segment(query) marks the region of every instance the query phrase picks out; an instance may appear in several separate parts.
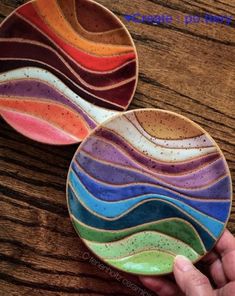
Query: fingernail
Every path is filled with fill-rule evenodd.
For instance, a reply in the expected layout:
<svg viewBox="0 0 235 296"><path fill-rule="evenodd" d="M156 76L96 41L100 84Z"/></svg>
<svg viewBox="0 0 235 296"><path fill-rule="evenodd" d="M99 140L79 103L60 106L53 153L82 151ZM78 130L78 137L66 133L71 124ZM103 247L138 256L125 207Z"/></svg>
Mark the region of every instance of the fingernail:
<svg viewBox="0 0 235 296"><path fill-rule="evenodd" d="M191 261L188 258L181 255L177 255L175 258L174 262L176 267L180 270L184 272L188 271L192 269L193 269L193 265Z"/></svg>

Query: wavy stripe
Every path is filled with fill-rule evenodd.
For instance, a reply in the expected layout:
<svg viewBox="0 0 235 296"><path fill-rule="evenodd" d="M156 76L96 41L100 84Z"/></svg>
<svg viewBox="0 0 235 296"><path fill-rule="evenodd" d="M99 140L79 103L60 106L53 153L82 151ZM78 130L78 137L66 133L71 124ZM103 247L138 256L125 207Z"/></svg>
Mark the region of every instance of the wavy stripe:
<svg viewBox="0 0 235 296"><path fill-rule="evenodd" d="M214 244L215 239L210 232L194 219L184 213L179 209L175 206L170 205L167 201L158 201L160 200L149 201L138 207L134 209L126 216L114 221L106 221L92 214L84 208L82 204L77 200L72 191L68 187L68 201L70 210L73 215L80 221L89 226L94 227L98 229L115 230L123 230L131 227L138 226L145 223L154 222L154 221L174 217L183 219L189 222L196 230L200 236L207 250ZM148 212L148 215L144 214Z"/></svg>
<svg viewBox="0 0 235 296"><path fill-rule="evenodd" d="M50 0L48 3L48 0L38 0L31 4L45 23L43 30L45 32L50 36L53 36L54 33L62 39L86 52L93 54L104 56L110 56L124 53L128 52L133 51L133 47L131 46L116 45L93 42L86 39L77 34L79 32L75 32L68 22L66 22L59 10L55 0ZM35 24L39 23L34 18L28 17L29 20Z"/></svg>
<svg viewBox="0 0 235 296"><path fill-rule="evenodd" d="M76 137L80 139L84 139L88 135L90 131L84 120L76 113L69 108L63 105L42 101L33 101L30 99L23 99L19 98L13 99L7 99L0 97L0 110L18 111L18 112L27 114L38 118L48 122L55 126Z"/></svg>
<svg viewBox="0 0 235 296"><path fill-rule="evenodd" d="M99 57L91 55L87 53L77 51L75 52L71 47L68 52L66 51L59 46L54 43L51 39L42 32L35 26L29 23L21 14L16 13L11 16L11 21L6 21L1 25L0 36L1 38L17 39L15 38L21 39L35 41L48 46L54 49L71 65L75 65L82 68L87 71L93 73L106 73L110 71L113 71L124 65L126 63L131 60L136 59L136 55L132 53L120 56L106 57ZM13 29L16 27L20 27L22 29L19 31ZM35 12L29 8L30 12L35 15ZM14 23L14 26L11 24Z"/></svg>
<svg viewBox="0 0 235 296"><path fill-rule="evenodd" d="M227 170L224 163L224 160L221 158L209 164L204 166L198 170L182 175L165 175L153 171L149 168L144 167L122 155L118 149L115 146L103 141L102 139L96 138L94 135L90 140L93 143L89 143L89 140L85 144L82 149L88 157L95 159L102 163L109 165L114 165L120 168L132 168L141 173L146 173L154 177L159 180L171 185L175 185L177 187L191 188L191 189L200 187L205 186L210 183L214 180L219 178L226 174ZM89 152L86 152L86 148L87 144L92 147ZM95 151L94 147L98 147ZM113 162L113 158L117 159Z"/></svg>
<svg viewBox="0 0 235 296"><path fill-rule="evenodd" d="M98 107L84 100L72 91L55 76L49 72L35 67L29 67L27 68L23 68L7 72L0 74L0 82L4 82L9 81L20 79L27 77L30 77L30 79L35 79L46 83L50 85L55 88L72 102L77 105L83 110L94 120L98 123L100 123L113 116L114 115L118 114L117 112L104 109L105 108Z"/></svg>
<svg viewBox="0 0 235 296"><path fill-rule="evenodd" d="M97 153L93 155L95 155L99 158L105 157L106 154L106 160L112 159L112 162L119 163L120 159L124 159L124 163L126 163L126 165L135 163L141 166L146 169L151 169L152 172L157 172L163 174L171 174L178 175L189 173L195 170L197 170L221 157L218 152L203 156L196 159L178 163L174 164L166 162L162 162L154 160L144 155L139 152L132 146L127 143L125 143L123 139L110 131L101 128L96 130L92 137L89 138L82 146L82 150L91 153ZM113 147L114 155L109 155L102 150L105 149L106 144ZM96 138L103 141L105 144L105 146L102 144L103 149L99 149L99 147L96 143Z"/></svg>
<svg viewBox="0 0 235 296"><path fill-rule="evenodd" d="M131 41L124 28L117 28L107 32L89 32L83 28L81 24L79 22L76 14L75 1L76 0L57 0L57 2L61 8L61 12L66 20L68 21L75 31L85 38L91 41L105 43L123 45L132 45Z"/></svg>
<svg viewBox="0 0 235 296"><path fill-rule="evenodd" d="M49 65L38 63L37 63L36 67L31 65L32 61L28 64L31 66L27 67L19 68L8 71L7 72L16 72L22 69L22 71L30 71L31 68L35 72L34 68L35 69L39 72L41 71L45 76L45 72L46 72L50 79L48 79L50 84L53 84L49 81L53 79L53 83L58 81L73 93L77 99L77 101L79 97L83 99L85 101L92 105L99 101L99 105L111 106L113 110L114 109L115 103L111 103L100 97L97 97L93 95L89 92L79 86L62 74L55 69L51 68ZM22 79L29 78L29 75L26 73L20 73L18 78L12 78L15 79ZM100 110L105 110L107 114L107 112L111 112L111 111L98 106L96 107ZM122 108L121 105L116 105L116 108ZM38 79L42 80L40 72ZM109 96L114 91L111 91L110 89ZM5 73L4 71L3 75L5 75L6 71ZM32 78L36 78L34 75ZM42 79L45 81L46 79L47 78ZM18 64L18 60L17 63L15 64ZM66 83L62 82L65 81ZM9 63L9 58L8 61Z"/></svg>
<svg viewBox="0 0 235 296"><path fill-rule="evenodd" d="M209 147L213 146L213 144L207 135L203 134L199 136L191 138L175 140L171 140L165 139L165 140L154 137L147 133L140 124L135 115L135 113L127 113L125 116L134 127L145 137L150 141L155 144L159 146L170 148L192 148Z"/></svg>
<svg viewBox="0 0 235 296"><path fill-rule="evenodd" d="M151 250L149 251L144 251L144 252L121 258L110 259L106 259L105 262L123 271L130 273L144 275L161 275L166 274L172 272L173 268L174 260L175 256L172 254L160 251L155 251Z"/></svg>
<svg viewBox="0 0 235 296"><path fill-rule="evenodd" d="M126 104L127 100L131 98L133 91L135 87L135 79L133 78L128 79L123 85L122 82L119 86L112 88L108 90L100 90L90 89L86 87L79 82L71 79L59 70L49 65L35 59L24 59L29 66L35 66L31 64L36 62L38 67L38 63L40 68L43 68L54 74L60 79L68 86L79 95L88 101L96 103L102 106L122 109L122 106ZM10 58L4 58L9 60L14 59L18 62L19 58L14 58L8 57ZM22 50L22 44L18 45L18 50ZM18 68L17 62L15 67ZM77 80L76 76L74 79Z"/></svg>
<svg viewBox="0 0 235 296"><path fill-rule="evenodd" d="M4 72L16 70L16 69L29 67L30 68L37 68L48 72L54 75L69 88L80 97L81 97L85 100L91 104L96 105L97 102L97 107L114 110L123 110L123 107L120 105L116 105L115 103L106 101L101 98L102 97L97 97L88 92L80 87L79 85L75 83L60 72L54 68L48 65L35 60L23 60L11 58L5 58L7 59L0 58L0 62L1 72Z"/></svg>
<svg viewBox="0 0 235 296"><path fill-rule="evenodd" d="M186 244L181 241L161 233L153 231L143 231L145 232L140 232L118 241L106 243L107 244L93 242L86 240L84 240L87 246L96 254L104 259L111 259L129 256L135 254L145 251L154 250L158 250L171 253L177 255L183 255L193 261L199 259L200 255L196 251Z"/></svg>
<svg viewBox="0 0 235 296"><path fill-rule="evenodd" d="M148 140L124 117L119 117L112 121L108 122L105 126L106 128L111 130L116 133L120 136L124 138L126 142L127 142L133 146L139 151L148 156L161 161L176 162L184 161L205 155L216 151L216 147L210 147L198 149L194 148L190 149L182 149L174 148L176 149L166 148L162 147L155 144ZM131 135L131 136L127 138L127 135Z"/></svg>
<svg viewBox="0 0 235 296"><path fill-rule="evenodd" d="M97 216L108 221L114 221L123 217L127 216L130 212L146 203L157 200L160 201L167 201L178 209L194 218L196 220L202 225L206 227L215 237L219 235L223 229L223 223L211 217L200 212L180 201L170 198L166 196L162 196L154 194L140 196L129 200L124 202L112 203L99 200L96 199L88 193L86 189L82 185L80 188L76 187L78 195L76 195L75 191L71 185L68 186L73 192L73 193L88 211Z"/></svg>
<svg viewBox="0 0 235 296"><path fill-rule="evenodd" d="M75 64L70 65L61 55L52 48L43 44L29 40L24 40L17 38L6 39L0 38L0 57L5 58L24 59L38 61L48 65L59 71L69 79L77 83L84 88L91 91L93 93L98 95L100 91L108 91L111 89L119 87L124 85L136 78L136 61L131 61L125 64L120 68L111 72L105 74L101 73L91 73Z"/></svg>
<svg viewBox="0 0 235 296"><path fill-rule="evenodd" d="M198 125L192 122L192 121L185 117L170 111L167 111L158 109L157 112L153 109L150 110L144 109L135 113L136 118L144 130L149 134L154 137L158 138L165 140L166 138L173 140L184 139L196 137L201 135L206 132ZM158 128L152 128L156 126Z"/></svg>
<svg viewBox="0 0 235 296"><path fill-rule="evenodd" d="M91 50L88 51L82 46L79 47L67 42L46 25L38 14L33 8L31 3L29 3L27 7L23 6L17 11L17 14L22 16L27 19L28 22L36 27L41 31L49 38L52 40L59 46L73 57L74 57L76 53L89 55L101 58L106 57L111 57L115 56L117 57L128 54L132 56L132 58L135 54L132 47L128 47L123 50L117 51L111 54L110 53L109 51L104 48L105 49L100 51L103 53L98 54L93 46L91 46Z"/></svg>
<svg viewBox="0 0 235 296"><path fill-rule="evenodd" d="M212 200L210 195L208 196L201 196L198 194L194 197L190 195L190 192L183 194L175 190L175 188L171 189L161 186L153 184L146 182L135 182L128 184L123 184L119 185L113 184L109 184L97 179L90 175L75 161L71 164L71 167L79 178L83 183L89 191L94 193L98 198L109 201L114 201L127 199L133 196L139 196L138 192L142 190L146 193L154 193L152 192L147 192L150 190L156 191L157 189L160 194L170 196L177 199L177 196L187 199L196 201L199 200L199 202L204 200L211 201L223 201L230 200L230 196L231 192L224 191L226 197L221 197L221 193L219 189L223 189L216 186L216 190L219 195L214 194ZM207 189L201 192L203 192L207 195ZM222 186L226 186L226 183ZM225 179L229 181L228 178Z"/></svg>
<svg viewBox="0 0 235 296"><path fill-rule="evenodd" d="M158 180L153 176L144 172L143 173L138 171L133 168L129 168L119 167L115 165L106 164L88 156L84 151L80 151L76 158L77 163L83 168L83 170L93 177L108 184L119 185L125 185L140 182L163 186L175 190L180 193L186 194L192 196L207 196L204 194L215 194L214 189L218 189L216 184L228 177L227 174L221 177L214 180L209 184L206 185L206 186L194 188L189 188L177 187L166 183L162 181ZM223 191L227 194L226 190Z"/></svg>
<svg viewBox="0 0 235 296"><path fill-rule="evenodd" d="M114 30L119 28L122 27L122 24L118 18L111 15L109 10L105 9L104 6L103 6L96 2L95 1L79 0L80 1L75 1L75 9L76 15L84 29L89 32L96 33L106 33L112 31L114 34Z"/></svg>
<svg viewBox="0 0 235 296"><path fill-rule="evenodd" d="M86 225L77 220L72 214L71 216L72 222L75 228L81 237L87 240L92 241L103 243L115 241L120 240L133 234L144 231L156 231L162 233L180 240L187 244L197 252L198 254L203 255L206 251L200 237L192 225L185 221L181 219L175 218L165 219L151 223L144 224L139 226L120 231L110 231L102 229L97 229Z"/></svg>
<svg viewBox="0 0 235 296"><path fill-rule="evenodd" d="M5 83L3 82L0 83L0 96L4 98L5 97L9 98L19 97L23 100L25 98L29 98L33 101L34 100L38 100L43 101L43 100L51 102L57 102L71 108L80 115L81 115L90 128L96 128L96 123L77 105L72 102L66 97L55 89L53 86L39 80L29 79L23 79L21 80L12 80Z"/></svg>
<svg viewBox="0 0 235 296"><path fill-rule="evenodd" d="M43 120L27 114L12 111L0 110L1 116L14 128L21 133L35 141L39 141L46 144L51 144L52 138L55 145L61 145L72 144L76 143L82 139L77 138L54 126Z"/></svg>
<svg viewBox="0 0 235 296"><path fill-rule="evenodd" d="M119 184L115 183L111 184L106 182L99 178L95 178L88 172L77 162L73 162L72 167L75 171L79 178L82 178L80 175L79 170L86 174L84 179L83 177L83 182L90 191L92 190L92 186L90 184L89 178L95 182L92 182L99 185L95 185L97 194L96 193L97 197L100 191L101 192L104 186L106 190L105 192L107 193L115 200L117 197L115 192L118 190L119 191L118 196L122 196L123 199L128 198L128 192L127 188L130 188L130 191L133 190L135 191L140 186L139 191L144 186L149 186L152 188L156 187L166 190L165 192L169 193L165 195L171 194L168 192L172 192L179 195L185 195L190 198L198 199L211 199L211 196L213 196L213 199L218 199L222 200L226 199L230 200L231 196L231 191L229 188L230 180L229 176L225 177L221 179L217 182L212 185L208 190L208 188L197 190L175 190L175 187L171 188L166 188L158 184L155 180L152 183L149 179L143 178L142 180L138 180L132 179L131 182L127 179L128 180L124 180L130 183ZM221 196L221 192L223 192L223 196ZM103 172L100 170L101 174Z"/></svg>
<svg viewBox="0 0 235 296"><path fill-rule="evenodd" d="M38 42L28 40L24 40L24 41L19 38L6 39L0 38L0 48L1 72L4 72L5 65L2 65L3 61L7 60L12 61L16 60L18 62L23 61L28 62L26 61L31 61L30 67L33 63L37 62L42 65L47 65L51 68L64 75L68 79L72 79L68 77L70 68L75 73L80 74L83 79L89 84L97 86L101 86L111 85L115 81L119 82L128 79L136 74L136 61L132 60L125 63L120 67L117 68L112 71L104 72L94 72L86 69L77 64L70 61L59 54L53 49L47 46L43 45ZM41 49L46 56L42 56L42 54L38 54L37 49L31 48L28 47L36 47L34 46L40 47L39 50ZM20 52L16 50L15 46L16 46L23 50ZM15 65L14 69L22 66L19 65ZM68 71L64 68L64 66L68 67ZM55 61L53 60L51 64L51 58L55 59ZM66 75L63 73L67 73Z"/></svg>
<svg viewBox="0 0 235 296"><path fill-rule="evenodd" d="M99 191L96 190L98 184L87 177L80 171L76 169L76 172L71 170L68 176L76 196L89 208L101 216L105 216L110 218L121 215L124 212L131 208L139 202L145 200L155 198L169 198L174 204L174 199L179 201L192 207L203 213L220 221L225 223L230 207L230 201L226 200L216 202L197 200L193 200L173 193L161 188L141 185L137 187L139 190L137 195L131 191L132 187L127 189L128 199L124 199L121 193L114 188L113 193L117 196L115 200L111 199L109 192L105 186L100 185ZM102 192L102 200L98 192ZM84 186L88 183L88 187ZM85 183L81 182L85 180Z"/></svg>

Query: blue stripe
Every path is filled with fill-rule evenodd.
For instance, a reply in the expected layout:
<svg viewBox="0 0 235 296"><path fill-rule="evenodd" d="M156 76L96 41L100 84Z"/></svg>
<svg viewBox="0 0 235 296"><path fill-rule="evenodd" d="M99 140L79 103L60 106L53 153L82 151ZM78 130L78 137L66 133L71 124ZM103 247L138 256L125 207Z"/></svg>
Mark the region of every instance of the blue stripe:
<svg viewBox="0 0 235 296"><path fill-rule="evenodd" d="M126 215L116 220L112 221L108 221L96 216L87 210L78 200L72 191L70 187L68 187L68 197L69 207L71 212L78 220L87 225L98 229L111 230L120 230L128 228L133 227L147 223L158 221L169 218L180 218L190 223L196 230L200 236L207 250L209 250L215 241L211 235L206 231L202 227L198 222L194 220L189 216L186 215L175 207L169 204L164 201L156 200L152 201L148 201L132 210Z"/></svg>
<svg viewBox="0 0 235 296"><path fill-rule="evenodd" d="M103 217L110 218L114 218L122 214L129 210L134 206L138 205L142 201L146 201L152 199L158 199L167 201L179 207L183 211L190 215L200 223L206 227L213 235L217 237L223 229L223 223L216 221L210 217L203 214L197 211L193 208L175 199L166 196L155 194L142 195L138 197L123 201L115 202L109 202L100 200L95 198L87 191L78 178L77 179L72 171L70 174L70 180L72 185L75 190L77 195L83 204L85 204L88 209L90 209L99 215Z"/></svg>
<svg viewBox="0 0 235 296"><path fill-rule="evenodd" d="M89 192L97 198L106 201L117 201L129 199L137 196L149 194L156 194L161 196L165 196L173 198L183 202L197 209L202 212L219 220L223 222L227 220L228 213L230 209L230 200L222 202L216 202L215 200L211 202L200 200L191 200L176 193L168 189L155 186L150 185L137 184L133 185L121 186L116 187L108 184L103 184L91 178L86 174L81 171L75 164L72 164L72 167L78 179L82 182Z"/></svg>

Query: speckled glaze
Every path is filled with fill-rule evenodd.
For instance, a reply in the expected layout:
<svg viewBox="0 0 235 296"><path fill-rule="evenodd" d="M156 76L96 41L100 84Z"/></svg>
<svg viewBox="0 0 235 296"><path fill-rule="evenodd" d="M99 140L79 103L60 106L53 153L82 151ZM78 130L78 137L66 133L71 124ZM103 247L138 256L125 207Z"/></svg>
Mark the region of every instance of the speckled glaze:
<svg viewBox="0 0 235 296"><path fill-rule="evenodd" d="M0 26L0 114L9 124L21 133L30 138L45 143L58 145L78 143L82 140L100 123L128 107L134 94L137 82L138 63L136 50L130 35L124 26L113 13L96 2L85 0L37 0L31 1L15 10Z"/></svg>
<svg viewBox="0 0 235 296"><path fill-rule="evenodd" d="M195 263L210 250L221 235L227 222L230 212L232 195L231 190L231 178L227 164L219 148L211 137L201 128L190 120L175 113L153 109L146 109L127 112L116 116L95 129L77 150L70 166L67 183L67 197L69 210L74 227L88 248L104 261L112 266L129 273L147 275L158 275L168 273L172 271L174 257L178 254L185 255Z"/></svg>

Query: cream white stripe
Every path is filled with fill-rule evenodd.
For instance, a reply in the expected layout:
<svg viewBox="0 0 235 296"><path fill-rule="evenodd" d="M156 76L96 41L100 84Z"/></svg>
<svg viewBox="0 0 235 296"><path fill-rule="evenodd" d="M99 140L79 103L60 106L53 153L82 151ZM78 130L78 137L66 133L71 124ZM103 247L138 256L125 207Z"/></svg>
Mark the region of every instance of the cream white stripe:
<svg viewBox="0 0 235 296"><path fill-rule="evenodd" d="M5 82L27 78L32 79L43 81L51 85L55 88L74 103L84 110L88 115L98 123L101 123L106 120L119 113L115 111L111 111L101 107L96 106L86 101L79 96L71 90L60 80L53 74L46 70L35 67L25 67L3 73L0 74L0 83Z"/></svg>
<svg viewBox="0 0 235 296"><path fill-rule="evenodd" d="M123 137L123 138L137 149L145 154L158 160L164 161L175 162L188 160L197 157L205 155L216 151L216 147L184 149L176 148L172 149L170 148L162 147L150 141L143 136L131 123L125 116L120 117L116 117L114 121L110 121L106 124L106 128L111 130Z"/></svg>

